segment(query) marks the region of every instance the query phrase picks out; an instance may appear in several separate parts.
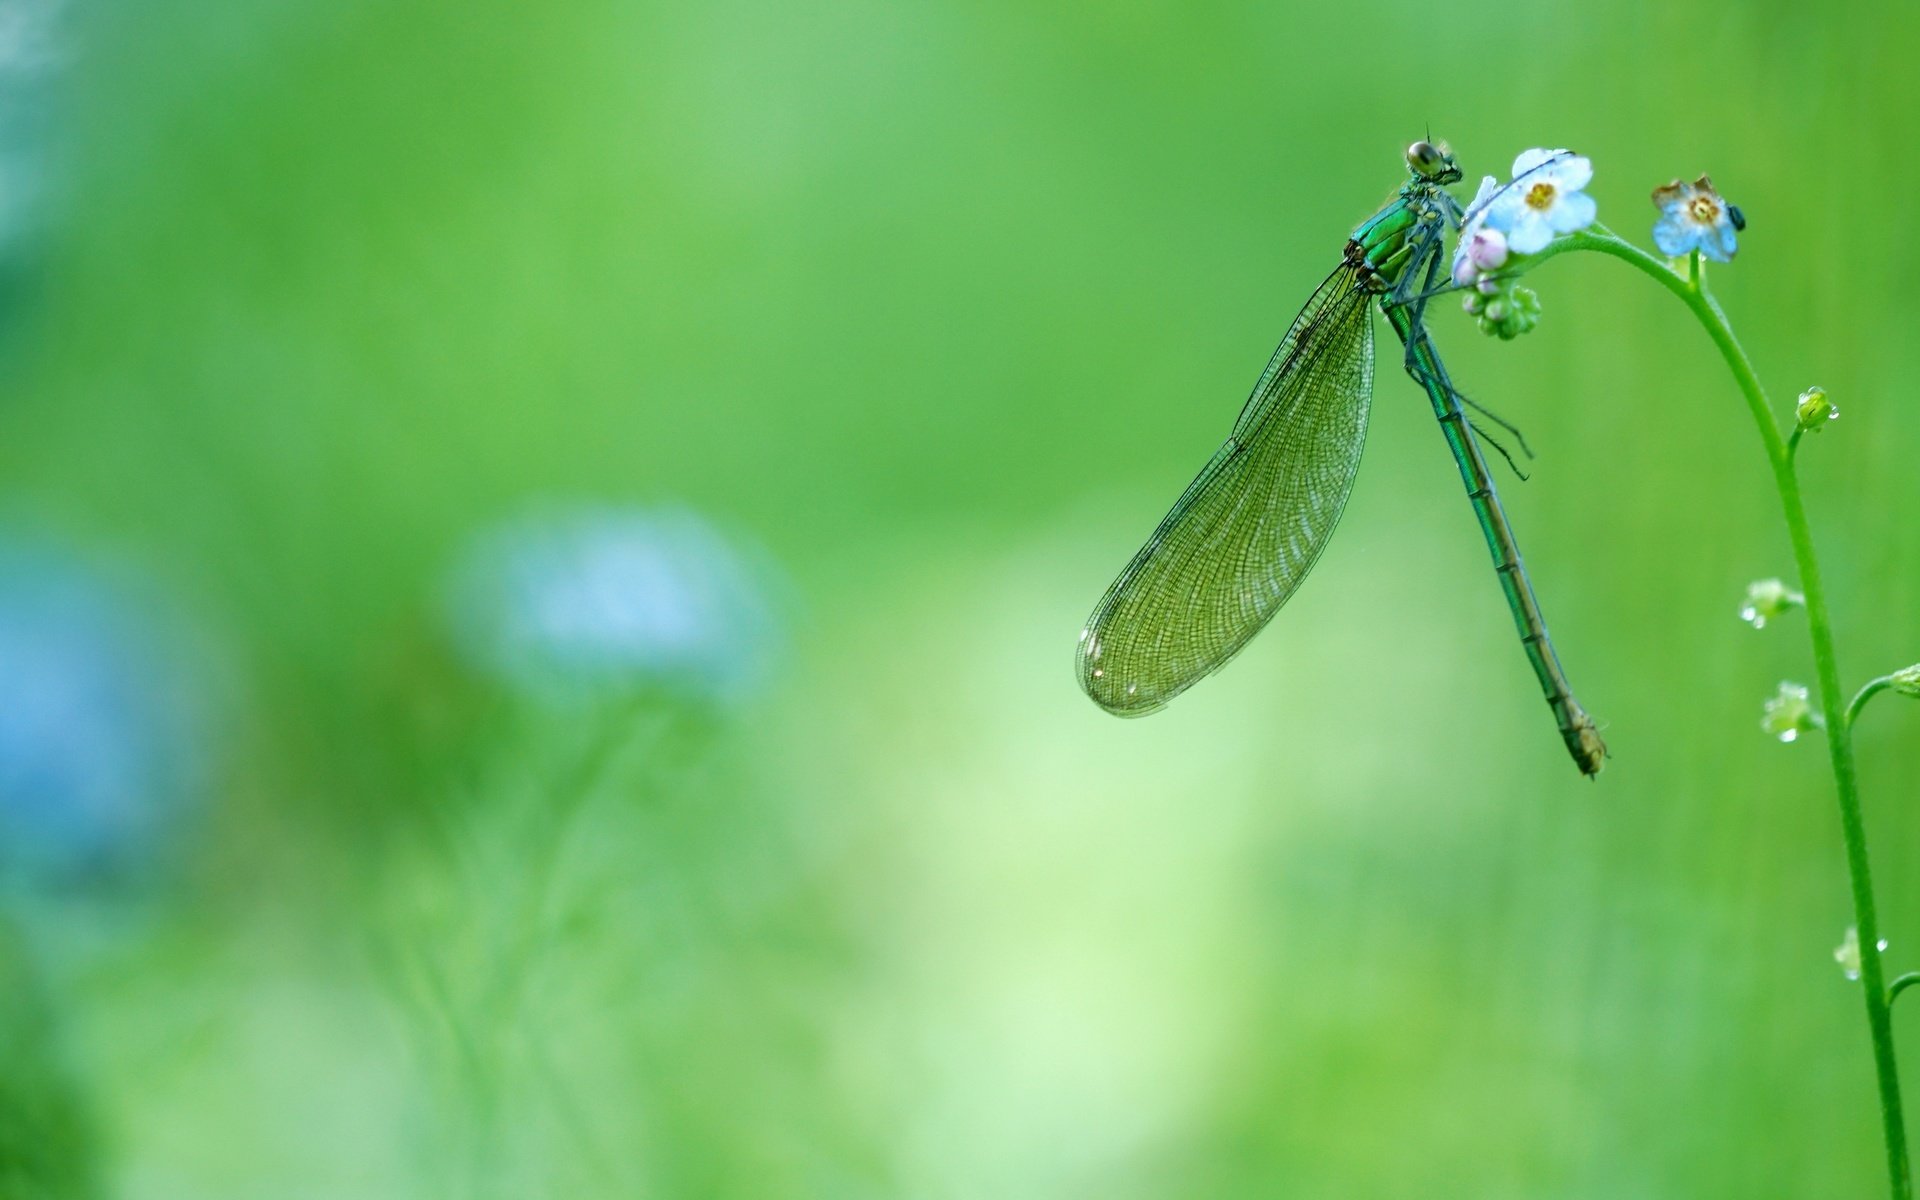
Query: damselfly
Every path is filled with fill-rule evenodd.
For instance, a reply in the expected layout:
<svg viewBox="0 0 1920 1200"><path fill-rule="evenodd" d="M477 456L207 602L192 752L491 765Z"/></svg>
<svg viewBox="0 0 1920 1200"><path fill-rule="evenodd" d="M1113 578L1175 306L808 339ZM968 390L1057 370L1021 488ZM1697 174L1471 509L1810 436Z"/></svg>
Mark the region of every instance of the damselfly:
<svg viewBox="0 0 1920 1200"><path fill-rule="evenodd" d="M1376 301L1403 344L1405 369L1425 389L1460 471L1526 651L1569 752L1583 774L1599 772L1607 751L1594 722L1578 703L1561 668L1475 432L1424 323L1427 302L1444 289L1444 243L1465 215L1446 188L1463 177L1450 154L1423 140L1405 154L1411 176L1387 205L1353 231L1340 263L1310 297L1262 372L1230 435L1103 596L1081 635L1076 659L1082 687L1102 707L1123 717L1149 714L1230 659L1274 616L1312 569L1341 515L1353 484L1367 429L1373 375L1372 310Z"/></svg>

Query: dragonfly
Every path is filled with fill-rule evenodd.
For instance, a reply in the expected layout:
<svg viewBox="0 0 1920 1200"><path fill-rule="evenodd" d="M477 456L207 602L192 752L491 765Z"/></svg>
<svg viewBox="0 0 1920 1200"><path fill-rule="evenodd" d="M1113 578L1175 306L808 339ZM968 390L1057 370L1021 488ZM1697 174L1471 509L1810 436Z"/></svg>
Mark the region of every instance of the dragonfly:
<svg viewBox="0 0 1920 1200"><path fill-rule="evenodd" d="M1405 151L1409 178L1381 209L1352 232L1339 263L1308 299L1272 355L1227 438L1101 598L1080 636L1075 659L1082 688L1110 713L1131 717L1152 713L1233 658L1276 614L1310 573L1337 524L1352 489L1367 432L1373 380L1373 309L1377 304L1403 345L1405 371L1425 390L1456 463L1527 655L1568 752L1583 775L1597 775L1608 752L1594 720L1577 701L1560 663L1462 394L1455 389L1424 321L1428 301L1449 290L1443 264L1446 237L1470 217L1446 189L1463 177L1451 153L1423 139Z"/></svg>

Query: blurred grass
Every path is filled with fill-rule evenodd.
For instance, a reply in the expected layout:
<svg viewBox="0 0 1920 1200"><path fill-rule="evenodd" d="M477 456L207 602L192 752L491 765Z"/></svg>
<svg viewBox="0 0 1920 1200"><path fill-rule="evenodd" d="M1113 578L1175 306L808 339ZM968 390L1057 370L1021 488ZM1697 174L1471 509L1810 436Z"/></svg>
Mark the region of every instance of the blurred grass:
<svg viewBox="0 0 1920 1200"><path fill-rule="evenodd" d="M214 821L174 885L107 912L29 909L28 969L61 1047L7 1116L81 1131L36 1194L239 1195L1071 1196L1872 1194L1880 1170L1864 1029L1828 954L1849 918L1836 829L1817 748L1768 745L1755 727L1761 698L1808 667L1793 623L1755 635L1732 618L1744 583L1790 565L1764 468L1733 389L1676 306L1610 263L1563 260L1542 276L1543 327L1508 347L1443 314L1436 332L1469 392L1520 424L1543 458L1509 502L1567 666L1617 754L1597 786L1576 779L1535 696L1450 464L1416 393L1382 362L1372 444L1341 534L1289 612L1234 667L1150 723L1111 722L1075 693L1065 657L1087 607L1222 434L1264 354L1350 229L1397 181L1399 148L1430 127L1477 177L1538 143L1592 154L1603 221L1643 237L1654 184L1706 170L1752 219L1740 260L1713 280L1779 405L1817 380L1846 414L1802 458L1853 679L1920 657L1920 539L1906 513L1920 432L1902 377L1917 236L1894 210L1920 166L1889 143L1915 99L1907 7L1552 5L1465 15L1392 0L1322 7L810 4L221 6L160 1L75 12L54 151L55 219L11 303L0 395L1 514L139 564L204 614L246 681ZM529 845L586 732L494 698L447 660L435 623L441 574L473 528L548 496L686 503L764 544L793 578L796 657L778 688L731 718L664 710L593 783L546 890L531 895ZM1893 964L1905 968L1919 892L1911 715L1881 701L1859 738ZM513 936L532 911L542 953L528 966Z"/></svg>

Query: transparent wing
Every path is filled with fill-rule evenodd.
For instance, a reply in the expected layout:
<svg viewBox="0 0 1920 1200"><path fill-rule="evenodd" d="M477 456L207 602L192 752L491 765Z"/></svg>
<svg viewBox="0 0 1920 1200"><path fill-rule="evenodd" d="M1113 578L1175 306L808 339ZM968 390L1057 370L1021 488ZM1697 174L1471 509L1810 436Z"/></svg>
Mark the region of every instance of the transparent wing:
<svg viewBox="0 0 1920 1200"><path fill-rule="evenodd" d="M1337 523L1351 490L1364 443L1370 402L1373 364L1370 294L1359 287L1352 267L1344 264L1315 291L1277 348L1228 438L1101 599L1083 631L1077 652L1080 683L1091 698L1117 716L1151 713L1230 659L1268 622L1307 576Z"/></svg>

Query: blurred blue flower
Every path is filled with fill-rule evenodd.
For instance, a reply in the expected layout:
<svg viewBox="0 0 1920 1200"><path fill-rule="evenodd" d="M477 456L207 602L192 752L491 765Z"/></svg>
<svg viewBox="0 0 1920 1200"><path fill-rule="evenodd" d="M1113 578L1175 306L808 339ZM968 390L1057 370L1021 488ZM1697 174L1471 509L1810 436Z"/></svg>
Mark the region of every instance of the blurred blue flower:
<svg viewBox="0 0 1920 1200"><path fill-rule="evenodd" d="M1481 202L1484 224L1505 233L1506 247L1516 254L1532 254L1544 249L1555 236L1587 228L1597 217L1597 204L1584 190L1594 176L1590 159L1565 150L1530 149L1517 156L1512 166L1512 183Z"/></svg>
<svg viewBox="0 0 1920 1200"><path fill-rule="evenodd" d="M110 869L153 857L163 839L176 831L185 809L195 801L205 778L203 723L205 688L186 655L145 612L149 604L53 548L0 539L0 872L41 878Z"/></svg>
<svg viewBox="0 0 1920 1200"><path fill-rule="evenodd" d="M465 655L482 670L540 698L560 701L655 687L722 703L740 700L765 683L778 651L778 621L769 595L772 573L764 564L686 509L653 510L606 506L531 515L502 524L479 536L455 571L452 598L457 639Z"/></svg>
<svg viewBox="0 0 1920 1200"><path fill-rule="evenodd" d="M1715 190L1708 176L1703 175L1691 184L1677 179L1654 190L1651 198L1662 214L1653 228L1653 240L1662 252L1673 257L1684 256L1697 249L1707 258L1716 262L1730 262L1737 251L1737 233L1745 223L1737 208L1727 203Z"/></svg>

